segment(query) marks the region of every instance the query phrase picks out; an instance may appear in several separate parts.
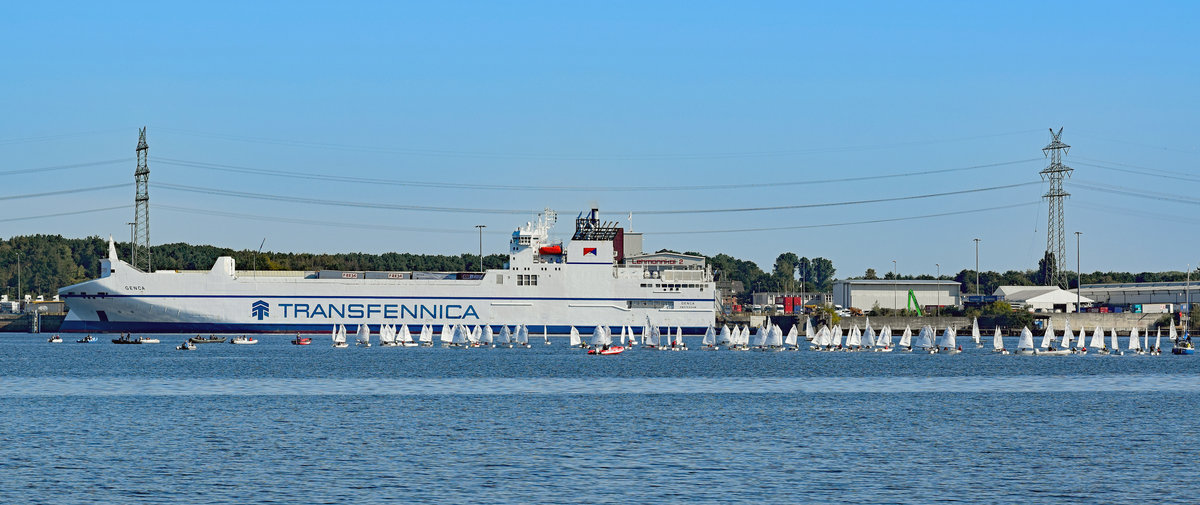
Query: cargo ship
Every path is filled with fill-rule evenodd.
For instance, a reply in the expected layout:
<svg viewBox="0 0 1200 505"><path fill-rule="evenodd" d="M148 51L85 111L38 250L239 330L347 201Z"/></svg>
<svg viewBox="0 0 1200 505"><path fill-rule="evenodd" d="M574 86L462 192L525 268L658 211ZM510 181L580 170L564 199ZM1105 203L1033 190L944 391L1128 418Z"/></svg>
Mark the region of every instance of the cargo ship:
<svg viewBox="0 0 1200 505"><path fill-rule="evenodd" d="M597 208L578 215L573 236L565 243L551 241L550 234L558 215L549 208L512 233L505 267L478 272L366 272L362 271L238 272L233 257L219 257L210 271L142 271L119 259L111 237L107 257L101 260L100 278L62 288L58 291L70 310L60 329L65 332L213 333L329 333L335 326L368 324L374 332L383 324L418 327L429 324L438 332L442 325L491 325L497 332L501 325L526 325L531 333L566 334L571 327L590 333L595 326L680 328L687 334L703 334L714 321L717 304L712 274L703 257L672 253L642 254L640 233L628 232L614 222L601 221Z"/></svg>

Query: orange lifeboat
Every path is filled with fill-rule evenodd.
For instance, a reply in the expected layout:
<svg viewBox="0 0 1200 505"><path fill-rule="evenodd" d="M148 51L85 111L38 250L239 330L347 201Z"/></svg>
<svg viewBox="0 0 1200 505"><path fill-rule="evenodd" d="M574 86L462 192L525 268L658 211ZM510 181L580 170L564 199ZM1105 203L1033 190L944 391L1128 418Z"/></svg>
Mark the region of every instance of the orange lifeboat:
<svg viewBox="0 0 1200 505"><path fill-rule="evenodd" d="M544 246L539 248L539 253L542 255L562 255L562 245L552 245L550 246Z"/></svg>

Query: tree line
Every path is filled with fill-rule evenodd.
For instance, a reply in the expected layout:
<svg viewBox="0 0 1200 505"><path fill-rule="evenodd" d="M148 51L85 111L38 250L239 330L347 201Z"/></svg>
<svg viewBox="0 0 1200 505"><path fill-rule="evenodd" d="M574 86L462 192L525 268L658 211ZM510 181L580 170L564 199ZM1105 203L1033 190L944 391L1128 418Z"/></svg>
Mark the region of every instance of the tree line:
<svg viewBox="0 0 1200 505"><path fill-rule="evenodd" d="M478 271L480 258L478 254L442 255L399 253L336 253L330 254L262 252L180 243L152 246L152 256L155 270L209 270L218 256L232 256L240 270L250 270L253 266L260 270L448 271ZM54 295L58 288L99 277L99 260L107 256L107 241L101 237L67 238L57 235L27 235L0 241L0 286L4 287L3 293L15 298L18 293L18 256L20 264L20 283L24 293L36 295ZM736 258L724 253L708 256L693 252L687 254L705 256L719 281L740 281L746 290L738 296L742 302L748 302L752 292L829 292L835 280L836 270L832 261L823 257L808 258L788 251L778 255L769 272L751 261ZM1053 257L1048 255L1039 262L1038 268L1024 271L1012 270L1002 273L990 271L979 273L980 293L990 295L999 285L1047 285L1049 276L1047 264ZM1186 272L1094 272L1081 275L1084 283L1184 281ZM962 293L975 293L975 270L962 270L956 274L942 276L961 283ZM507 255L493 254L482 257L484 268L503 268ZM118 254L128 261L130 246L129 242L117 242ZM899 279L935 279L930 275L900 275ZM873 269L868 269L861 278L880 278ZM1069 287L1074 287L1076 276L1071 272ZM882 279L896 278L889 271Z"/></svg>

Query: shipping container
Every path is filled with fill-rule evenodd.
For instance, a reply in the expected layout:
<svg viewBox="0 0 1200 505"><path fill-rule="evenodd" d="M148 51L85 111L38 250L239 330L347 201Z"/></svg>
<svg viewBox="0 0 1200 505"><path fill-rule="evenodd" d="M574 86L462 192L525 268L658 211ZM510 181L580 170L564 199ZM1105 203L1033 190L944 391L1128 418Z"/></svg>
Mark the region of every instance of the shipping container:
<svg viewBox="0 0 1200 505"><path fill-rule="evenodd" d="M366 272L365 274L367 279L411 279L412 276L411 272Z"/></svg>

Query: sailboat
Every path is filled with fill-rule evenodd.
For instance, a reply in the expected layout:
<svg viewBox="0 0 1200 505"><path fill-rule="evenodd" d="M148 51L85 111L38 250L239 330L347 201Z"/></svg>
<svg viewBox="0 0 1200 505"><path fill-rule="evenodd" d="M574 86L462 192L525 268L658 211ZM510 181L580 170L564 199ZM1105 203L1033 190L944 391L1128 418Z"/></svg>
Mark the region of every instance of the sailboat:
<svg viewBox="0 0 1200 505"><path fill-rule="evenodd" d="M1026 325L1021 332L1018 345L1014 354L1021 355L1034 355L1038 354L1038 350L1034 346L1032 333Z"/></svg>
<svg viewBox="0 0 1200 505"><path fill-rule="evenodd" d="M827 350L828 341L830 340L830 331L828 327L823 324L819 331L817 331L812 340L809 349L812 351L823 351Z"/></svg>
<svg viewBox="0 0 1200 505"><path fill-rule="evenodd" d="M359 324L356 336L356 346L367 347L367 348L371 347L370 340L370 336L371 332L367 324Z"/></svg>
<svg viewBox="0 0 1200 505"><path fill-rule="evenodd" d="M923 352L932 353L937 351L933 344L933 337L934 329L929 325L924 325L917 335L916 340L913 347Z"/></svg>
<svg viewBox="0 0 1200 505"><path fill-rule="evenodd" d="M636 338L636 334L634 330L628 325L623 326L628 334L627 349L634 348L632 347L638 345L638 341Z"/></svg>
<svg viewBox="0 0 1200 505"><path fill-rule="evenodd" d="M405 323L396 333L396 340L399 345L405 347L414 347L420 345L412 339L412 335L408 326Z"/></svg>
<svg viewBox="0 0 1200 505"><path fill-rule="evenodd" d="M1047 320L1047 327L1040 346L1042 349L1032 354L1051 356L1064 356L1070 354L1070 349L1058 349L1053 346L1055 334L1051 323Z"/></svg>
<svg viewBox="0 0 1200 505"><path fill-rule="evenodd" d="M491 325L483 325L480 333L479 341L482 347L490 348L494 348L494 332L492 329Z"/></svg>
<svg viewBox="0 0 1200 505"><path fill-rule="evenodd" d="M624 346L618 345L613 345L611 333L611 329L605 326L597 326L593 333L593 337L592 341L593 347L586 352L590 355L616 355L621 353L625 350Z"/></svg>
<svg viewBox="0 0 1200 505"><path fill-rule="evenodd" d="M950 326L947 326L940 338L938 344L938 348L937 352L940 354L956 354L961 352L956 343L956 330Z"/></svg>
<svg viewBox="0 0 1200 505"><path fill-rule="evenodd" d="M333 346L335 348L347 348L348 345L346 341L347 337L347 334L345 326L339 324L336 329L332 336Z"/></svg>
<svg viewBox="0 0 1200 505"><path fill-rule="evenodd" d="M910 325L906 325L906 327L899 340L897 345L906 352L912 352L912 337L913 337Z"/></svg>
<svg viewBox="0 0 1200 505"><path fill-rule="evenodd" d="M569 330L569 346L571 347L582 348L586 347L581 338L578 329L572 325Z"/></svg>
<svg viewBox="0 0 1200 505"><path fill-rule="evenodd" d="M592 335L590 339L590 347L596 348L606 344L608 341L605 334L603 326L598 325L594 327Z"/></svg>
<svg viewBox="0 0 1200 505"><path fill-rule="evenodd" d="M1187 328L1185 328L1183 337L1179 338L1176 332L1173 318L1171 321L1171 340L1173 345L1172 349L1172 353L1176 355L1191 355L1195 353L1194 347L1188 334ZM1160 342L1156 339L1156 344L1154 350L1154 354L1161 354ZM1190 311L1189 316L1190 319Z"/></svg>
<svg viewBox="0 0 1200 505"><path fill-rule="evenodd" d="M544 344L547 345L551 345L551 343L548 338L548 325L543 325L543 336Z"/></svg>
<svg viewBox="0 0 1200 505"><path fill-rule="evenodd" d="M516 332L516 345L527 348L531 348L531 345L529 343L529 334L528 327L522 324L518 328Z"/></svg>
<svg viewBox="0 0 1200 505"><path fill-rule="evenodd" d="M972 330L971 334L973 342L976 344L976 348L982 348L981 338L981 334L978 323L978 319L977 317L973 319L972 326Z"/></svg>
<svg viewBox="0 0 1200 505"><path fill-rule="evenodd" d="M1003 340L1000 328L996 327L994 331L993 342L993 353L1008 354L1010 353L1004 347ZM1032 335L1030 335L1030 344L1032 344Z"/></svg>
<svg viewBox="0 0 1200 505"><path fill-rule="evenodd" d="M1109 355L1121 355L1122 353L1119 346L1117 331L1116 331L1115 327L1111 329L1110 337L1111 346L1109 349ZM1136 327L1131 330L1131 335L1136 339L1137 332Z"/></svg>
<svg viewBox="0 0 1200 505"><path fill-rule="evenodd" d="M1088 345L1091 351L1101 354L1108 354L1109 352L1105 343L1104 333L1100 326L1097 324ZM1113 330L1115 334L1115 327Z"/></svg>
<svg viewBox="0 0 1200 505"><path fill-rule="evenodd" d="M845 350L850 351L859 351L862 344L861 333L856 323L851 329L848 334L845 341Z"/></svg>
<svg viewBox="0 0 1200 505"><path fill-rule="evenodd" d="M816 335L813 328L811 318L805 317L805 336L806 340L810 342L814 340Z"/></svg>
<svg viewBox="0 0 1200 505"><path fill-rule="evenodd" d="M502 325L499 334L497 338L497 347L503 347L512 348L512 341L513 339L511 331L507 325Z"/></svg>
<svg viewBox="0 0 1200 505"><path fill-rule="evenodd" d="M895 349L892 346L892 331L889 325L885 325L881 331L875 347L871 350L875 352L891 352Z"/></svg>
<svg viewBox="0 0 1200 505"><path fill-rule="evenodd" d="M394 335L392 333L393 330L391 326L386 324L380 326L379 333L379 343L380 347L393 347L397 345Z"/></svg>
<svg viewBox="0 0 1200 505"><path fill-rule="evenodd" d="M433 330L431 325L425 323L421 329L418 338L418 342L420 346L425 347L433 347Z"/></svg>
<svg viewBox="0 0 1200 505"><path fill-rule="evenodd" d="M713 327L709 326L702 340L702 349L707 350L718 350L719 348L717 345L717 336L715 331Z"/></svg>
<svg viewBox="0 0 1200 505"><path fill-rule="evenodd" d="M1135 328L1131 333L1128 341L1127 350L1134 354L1144 354L1142 346L1141 340L1138 333Z"/></svg>
<svg viewBox="0 0 1200 505"><path fill-rule="evenodd" d="M463 325L455 325L451 338L450 346L456 348L468 348L470 345L470 341L469 330Z"/></svg>
<svg viewBox="0 0 1200 505"><path fill-rule="evenodd" d="M1063 334L1060 348L1064 350L1068 350L1072 353L1076 353L1080 351L1071 345L1074 340L1074 334L1070 326L1069 319L1065 324L1064 334Z"/></svg>
<svg viewBox="0 0 1200 505"><path fill-rule="evenodd" d="M442 343L443 347L451 347L454 337L454 329L451 325L447 324L441 325L441 330L439 340Z"/></svg>
<svg viewBox="0 0 1200 505"><path fill-rule="evenodd" d="M718 350L720 346L727 346L731 345L732 339L732 335L728 324L725 324L718 335L713 350Z"/></svg>
<svg viewBox="0 0 1200 505"><path fill-rule="evenodd" d="M799 334L797 329L797 325L793 324L790 328L784 339L783 344L787 346L791 350L798 350L798 342Z"/></svg>
<svg viewBox="0 0 1200 505"><path fill-rule="evenodd" d="M876 335L873 328L871 326L868 318L866 322L865 330L862 336L861 343L861 350L870 351L876 346Z"/></svg>
<svg viewBox="0 0 1200 505"><path fill-rule="evenodd" d="M671 343L671 349L675 351L684 351L688 349L684 341L682 334L682 330L680 326L675 327L674 337Z"/></svg>

